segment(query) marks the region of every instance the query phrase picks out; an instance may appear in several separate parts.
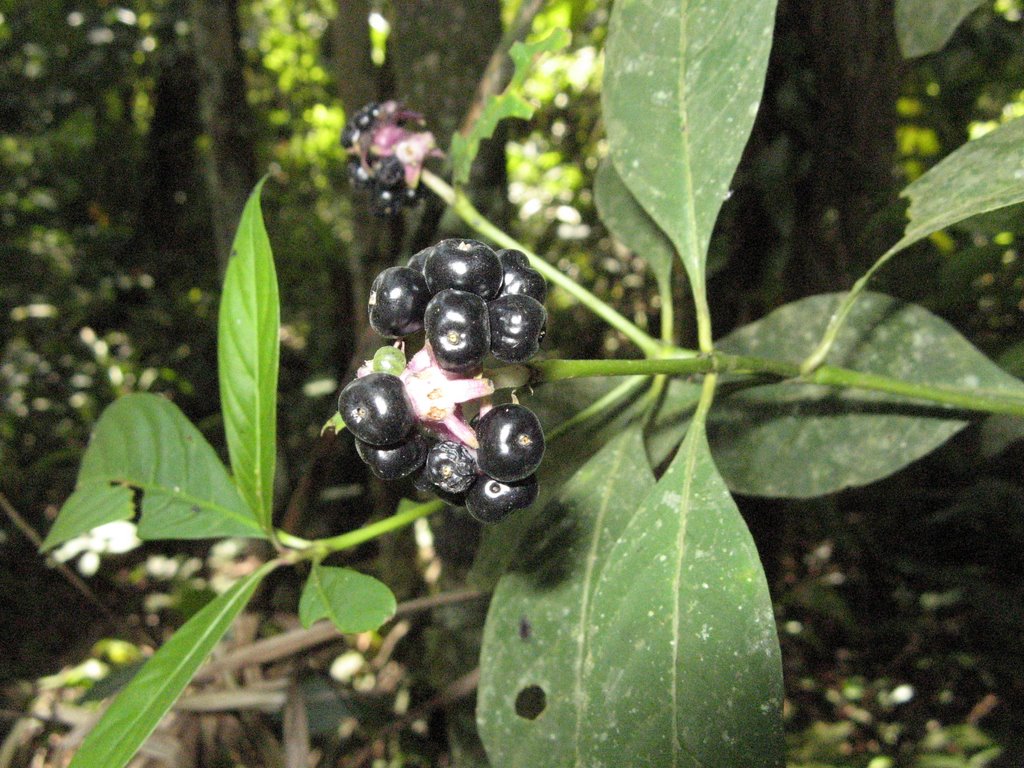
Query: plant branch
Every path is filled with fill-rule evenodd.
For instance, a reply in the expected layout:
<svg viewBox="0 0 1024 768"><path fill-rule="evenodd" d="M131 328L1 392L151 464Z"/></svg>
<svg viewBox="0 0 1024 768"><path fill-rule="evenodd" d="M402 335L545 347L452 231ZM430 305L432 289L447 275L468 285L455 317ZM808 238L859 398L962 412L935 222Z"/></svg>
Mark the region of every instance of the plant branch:
<svg viewBox="0 0 1024 768"><path fill-rule="evenodd" d="M831 317L821 340L812 352L801 364L801 372L806 375L818 369L824 362L835 341L842 326L858 297L863 293L874 274L883 266L899 251L907 244L902 240L880 257L854 284L850 290L841 300L837 308Z"/></svg>
<svg viewBox="0 0 1024 768"><path fill-rule="evenodd" d="M480 234L503 248L520 250L527 256L532 267L553 284L565 291L613 328L619 331L631 341L648 357L654 357L662 353L664 345L642 330L615 309L551 265L539 256L494 225L476 209L468 198L455 190L444 180L424 169L421 179L424 184L450 206L459 217Z"/></svg>
<svg viewBox="0 0 1024 768"><path fill-rule="evenodd" d="M945 386L924 384L832 366L822 366L808 375L802 375L799 365L771 359L714 352L694 358L666 358L647 360L550 360L534 362L522 367L529 371L528 383L533 386L556 381L597 376L673 375L678 376L712 373L769 376L799 384L816 384L839 388L848 388L882 392L973 411L999 413L1024 417L1024 397L1004 393L968 390Z"/></svg>
<svg viewBox="0 0 1024 768"><path fill-rule="evenodd" d="M445 506L441 500L437 499L432 501L420 503L377 522L334 537L316 540L308 549L298 553L301 559L308 557L321 559L331 553L354 547L390 532L406 527L416 520L441 510Z"/></svg>

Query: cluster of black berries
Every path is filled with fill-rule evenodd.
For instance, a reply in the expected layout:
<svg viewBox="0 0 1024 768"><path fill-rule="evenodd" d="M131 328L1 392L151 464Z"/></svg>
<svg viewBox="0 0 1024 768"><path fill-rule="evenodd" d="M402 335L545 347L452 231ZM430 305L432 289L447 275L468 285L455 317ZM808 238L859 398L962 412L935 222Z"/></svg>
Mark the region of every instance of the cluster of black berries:
<svg viewBox="0 0 1024 768"><path fill-rule="evenodd" d="M368 104L354 114L343 130L340 143L350 156L348 171L353 188L368 193L372 211L378 216L394 216L406 205L415 203L421 195L420 176L425 158L439 155L433 134L422 129L424 122L421 115L404 109L397 101Z"/></svg>
<svg viewBox="0 0 1024 768"><path fill-rule="evenodd" d="M382 348L342 392L338 404L343 420L357 440L357 451L376 476L389 480L415 476L417 489L431 491L450 503L462 506L483 522L497 522L516 509L527 507L536 499L538 488L535 473L544 454L544 435L538 418L518 402L493 406L486 402L470 423L464 419L462 404L488 398L494 391L493 383L480 375L487 354L507 363L523 363L537 353L546 325L546 284L520 251L495 251L475 240L450 239L415 254L407 266L385 269L373 282L369 303L369 323L382 336L398 339L424 330L425 345L407 364L400 346Z"/></svg>

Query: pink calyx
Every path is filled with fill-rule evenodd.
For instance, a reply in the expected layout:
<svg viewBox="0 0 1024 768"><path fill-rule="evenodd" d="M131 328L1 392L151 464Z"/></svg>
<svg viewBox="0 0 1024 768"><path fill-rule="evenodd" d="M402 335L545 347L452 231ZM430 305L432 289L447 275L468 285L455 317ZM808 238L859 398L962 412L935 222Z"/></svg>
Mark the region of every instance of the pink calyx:
<svg viewBox="0 0 1024 768"><path fill-rule="evenodd" d="M489 396L495 392L492 380L479 377L466 378L459 374L446 371L440 368L427 345L410 360L405 370L400 376L404 384L415 414L425 427L453 437L474 450L479 445L474 431L463 418L461 404Z"/></svg>

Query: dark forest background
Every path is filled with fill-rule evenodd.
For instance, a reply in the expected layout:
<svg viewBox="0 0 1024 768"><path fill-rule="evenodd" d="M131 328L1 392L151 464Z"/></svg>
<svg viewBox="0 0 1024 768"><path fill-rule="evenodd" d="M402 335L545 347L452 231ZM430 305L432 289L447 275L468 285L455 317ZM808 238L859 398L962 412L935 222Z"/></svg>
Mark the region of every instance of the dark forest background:
<svg viewBox="0 0 1024 768"><path fill-rule="evenodd" d="M461 124L491 56L530 31L570 27L572 49L545 60L528 81L527 94L540 108L534 122L505 122L476 162L471 188L476 204L496 222L641 324L657 324L651 276L601 227L590 190L604 146L599 107L602 52L610 3L600 0L394 0L140 0L136 2L0 0L0 648L0 766L49 764L50 737L71 727L59 719L19 731L19 713L42 702L74 704L83 690L131 665L141 646L197 609L215 579L247 554L239 544L133 543L129 529L57 550L61 566L38 555L32 536L45 532L71 488L90 428L104 406L123 393L148 390L170 396L221 451L215 337L219 285L235 222L255 181L269 173L263 205L283 293L278 525L308 538L355 528L395 499L367 477L348 438L319 437L338 390L375 343L364 322L368 283L377 272L441 237L467 233L434 197L396 221L375 220L349 191L339 136L347 115L369 101L395 97L424 114L443 148ZM1019 425L992 419L972 426L930 457L872 486L806 502L739 498L767 569L783 643L791 765L942 768L1024 764L1024 589L1024 449ZM712 244L711 302L716 337L802 295L846 289L902 232L900 189L966 140L1024 112L1024 24L1020 0L985 2L939 53L906 62L897 47L891 0L782 0L762 109ZM874 287L936 311L1011 373L1024 376L1024 222L1017 207L933 237L887 267ZM550 301L548 354L568 357L633 356L629 343L556 291ZM437 629L416 622L394 652L412 701L427 701L467 662L437 652ZM436 714L428 733L401 735L404 765L478 764L464 709ZM411 533L358 554L406 599L422 590ZM236 764L266 765L280 725L272 716L239 715L224 747ZM440 524L436 547L454 587L471 559L476 530L454 516ZM271 580L256 604L269 615L294 613L299 585L284 574ZM335 723L316 738L323 755L342 754L365 734L338 735L339 710L328 710ZM677 312L683 340L693 341L686 308ZM309 663L328 668L338 649Z"/></svg>

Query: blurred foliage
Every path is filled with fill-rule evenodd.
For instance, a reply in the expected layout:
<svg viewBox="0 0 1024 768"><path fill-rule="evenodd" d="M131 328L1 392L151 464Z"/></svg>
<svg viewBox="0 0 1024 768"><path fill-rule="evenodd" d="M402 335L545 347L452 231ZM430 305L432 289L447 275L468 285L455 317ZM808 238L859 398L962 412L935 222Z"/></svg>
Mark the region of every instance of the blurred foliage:
<svg viewBox="0 0 1024 768"><path fill-rule="evenodd" d="M87 433L103 407L120 394L147 390L171 395L220 450L214 341L219 280L203 167L211 147L200 122L187 0L55 0L46 3L0 0L0 488L39 531L71 490ZM791 766L802 768L977 768L1019 758L1024 679L1018 639L1023 630L1021 442L983 461L973 429L934 456L879 484L809 503L741 500L771 576L786 660ZM342 0L250 0L240 5L242 53L261 169L270 170L265 213L277 260L283 309L281 401L282 508L304 472L349 360L336 358L351 330L330 323L348 288L342 281L355 230L338 136L349 106L338 103L330 26ZM103 536L61 554L124 621L83 627L83 600L5 520L0 531L0 581L6 630L23 640L0 660L6 707L71 702L97 680L135 661L138 650L189 615L243 571L250 553L236 543L124 547ZM605 148L599 103L608 0L555 0L533 20L533 34L571 28L572 50L546 58L527 83L527 95L539 108L532 123L512 122L506 151L512 234L653 332L659 317L652 276L601 226L590 190ZM942 52L903 65L893 177L910 182L966 140L1024 112L1024 8L1019 0L997 0L971 15ZM744 160L712 246L722 285L744 285L717 336L781 303L800 183L815 165L798 140L818 98L789 36L777 39L776 64L783 72L775 102L765 102L765 121L780 128ZM876 288L925 304L1018 376L1024 374L1024 222L1019 208L984 217L932 238L887 266ZM452 677L443 667L470 667L481 606L446 617L430 634L408 625L378 663L383 638L367 635L310 654L305 682L324 754L337 756L410 702L425 701ZM566 357L634 355L628 345L558 291L551 292L548 351ZM379 576L401 571L407 598L441 568L428 530L416 540L357 551L354 562ZM341 447L319 492L317 511L340 507L345 525L379 497ZM428 765L445 746L411 732L388 742L400 765ZM295 613L298 585L275 576L261 606L270 617ZM758 254L741 249L735 233L749 217L752 198L767 212ZM903 208L889 197L878 201L874 234L899 231ZM385 78L387 3L377 2L377 65ZM338 519L316 514L307 523L313 536ZM451 649L440 640L446 632L463 634L467 648ZM456 547L464 559L474 545L472 529ZM510 24L521 2L505 0L504 22ZM45 754L46 728L39 726L34 744ZM265 630L283 631L288 621L273 619ZM115 635L131 644L94 641Z"/></svg>

